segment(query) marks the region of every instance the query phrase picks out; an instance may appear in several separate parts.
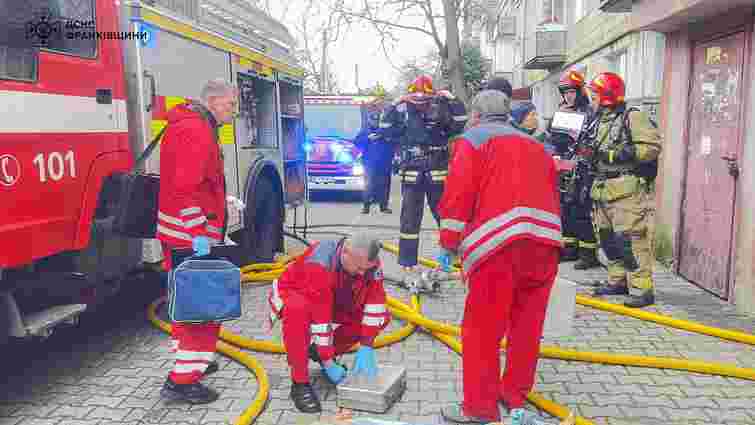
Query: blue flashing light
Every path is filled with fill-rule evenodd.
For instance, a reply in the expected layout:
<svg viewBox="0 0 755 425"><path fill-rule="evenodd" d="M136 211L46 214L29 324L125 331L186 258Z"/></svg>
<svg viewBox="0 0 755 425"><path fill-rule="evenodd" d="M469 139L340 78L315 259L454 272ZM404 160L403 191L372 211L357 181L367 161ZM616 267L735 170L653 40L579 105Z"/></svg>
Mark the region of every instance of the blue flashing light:
<svg viewBox="0 0 755 425"><path fill-rule="evenodd" d="M304 151L307 152L311 152L312 150L312 144L310 143L304 143L303 146Z"/></svg>

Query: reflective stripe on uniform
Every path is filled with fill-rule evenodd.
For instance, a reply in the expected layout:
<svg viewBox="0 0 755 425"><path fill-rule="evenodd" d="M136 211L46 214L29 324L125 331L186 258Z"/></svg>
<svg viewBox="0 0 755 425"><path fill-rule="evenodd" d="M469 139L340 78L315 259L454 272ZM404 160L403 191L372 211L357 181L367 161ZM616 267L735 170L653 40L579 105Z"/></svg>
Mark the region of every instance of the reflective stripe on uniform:
<svg viewBox="0 0 755 425"><path fill-rule="evenodd" d="M379 128L390 128L394 125L391 123L380 123L379 126Z"/></svg>
<svg viewBox="0 0 755 425"><path fill-rule="evenodd" d="M457 116L453 116L453 120L459 122L468 120L468 116L466 115L459 115Z"/></svg>
<svg viewBox="0 0 755 425"><path fill-rule="evenodd" d="M317 323L319 324L314 324L310 325L310 329L311 333L327 333L331 331L331 325L328 323Z"/></svg>
<svg viewBox="0 0 755 425"><path fill-rule="evenodd" d="M589 242L580 241L578 242L578 246L579 248L590 249L596 249L597 247L597 243L593 243Z"/></svg>
<svg viewBox="0 0 755 425"><path fill-rule="evenodd" d="M467 224L463 221L452 219L442 219L440 225L441 229L454 231L458 232L462 232Z"/></svg>
<svg viewBox="0 0 755 425"><path fill-rule="evenodd" d="M178 350L175 355L176 360L191 362L209 362L214 360L214 353L210 352L198 352L182 350Z"/></svg>
<svg viewBox="0 0 755 425"><path fill-rule="evenodd" d="M369 313L374 314L385 313L386 309L385 304L365 304L364 307L364 313Z"/></svg>
<svg viewBox="0 0 755 425"><path fill-rule="evenodd" d="M560 230L553 229L529 222L521 222L507 228L478 246L467 255L463 262L463 268L470 271L474 265L485 255L511 238L518 235L527 234L560 242L561 234Z"/></svg>
<svg viewBox="0 0 755 425"><path fill-rule="evenodd" d="M277 279L273 281L273 283L270 297L270 301L273 307L274 311L276 315L280 313L283 307L283 302L280 296L278 288L278 283Z"/></svg>
<svg viewBox="0 0 755 425"><path fill-rule="evenodd" d="M419 238L419 234L412 234L404 233L400 233L400 238L403 239L417 239Z"/></svg>
<svg viewBox="0 0 755 425"><path fill-rule="evenodd" d="M167 223L182 227L184 226L184 222L180 219L169 215L162 212L158 211L158 220L161 220L166 222Z"/></svg>
<svg viewBox="0 0 755 425"><path fill-rule="evenodd" d="M186 216L194 214L197 214L201 212L201 208L197 206L193 206L195 207L190 207L180 210L179 214L182 216Z"/></svg>
<svg viewBox="0 0 755 425"><path fill-rule="evenodd" d="M525 207L516 207L496 217L490 219L465 238L460 245L461 251L465 251L491 233L497 230L505 227L513 221L520 219L533 219L545 222L559 227L558 236L555 240L560 243L561 237L560 231L561 223L560 217L552 213L535 208ZM543 229L554 230L543 227ZM539 226L533 223L534 226Z"/></svg>
<svg viewBox="0 0 755 425"><path fill-rule="evenodd" d="M202 216L189 220L184 223L184 227L188 228L192 228L200 225L206 222L207 220L205 216Z"/></svg>
<svg viewBox="0 0 755 425"><path fill-rule="evenodd" d="M207 364L202 362L194 362L190 363L176 363L172 371L177 374L187 374L195 372L203 372L206 368Z"/></svg>
<svg viewBox="0 0 755 425"><path fill-rule="evenodd" d="M369 316L364 316L362 320L362 325L377 327L382 325L384 320L384 317L380 316L379 317Z"/></svg>
<svg viewBox="0 0 755 425"><path fill-rule="evenodd" d="M179 232L165 227L159 224L157 226L157 233L161 233L167 236L182 240L188 241L192 241L192 237L188 234L183 232Z"/></svg>
<svg viewBox="0 0 755 425"><path fill-rule="evenodd" d="M332 336L327 336L313 335L312 340L315 345L322 346L328 346L332 345Z"/></svg>
<svg viewBox="0 0 755 425"><path fill-rule="evenodd" d="M221 229L219 228L208 224L206 227L205 227L208 232L212 233L221 234Z"/></svg>

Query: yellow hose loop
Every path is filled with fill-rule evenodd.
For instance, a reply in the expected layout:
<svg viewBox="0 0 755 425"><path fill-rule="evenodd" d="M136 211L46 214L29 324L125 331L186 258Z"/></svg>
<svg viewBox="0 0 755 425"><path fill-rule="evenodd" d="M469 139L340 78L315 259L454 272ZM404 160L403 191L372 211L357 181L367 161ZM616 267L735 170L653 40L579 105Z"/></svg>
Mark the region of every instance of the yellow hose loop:
<svg viewBox="0 0 755 425"><path fill-rule="evenodd" d="M723 339L751 345L755 345L755 335L737 331L712 327L695 322L671 318L671 317L638 309L629 308L624 306L598 300L594 298L578 295L577 298L577 303L598 309L636 318L642 320L652 322L671 327L691 332L717 337Z"/></svg>
<svg viewBox="0 0 755 425"><path fill-rule="evenodd" d="M219 341L216 346L217 351L233 359L242 364L252 371L258 382L258 390L253 401L235 421L233 425L250 425L255 419L262 412L269 397L269 380L264 368L255 358L245 353L226 343ZM157 317L156 310L159 305L167 302L164 296L151 304L148 308L148 317L152 324L170 335L171 329L170 324L164 322Z"/></svg>
<svg viewBox="0 0 755 425"><path fill-rule="evenodd" d="M663 315L610 303L581 295L577 295L576 300L578 304L626 316L632 317L691 332L716 337L722 339L743 343L750 345L755 345L755 335L742 332L712 327L698 323L684 320L676 319ZM432 260L425 258L418 258L419 263L431 268L438 268L440 264ZM384 242L382 244L383 248L397 255L398 251L398 246Z"/></svg>

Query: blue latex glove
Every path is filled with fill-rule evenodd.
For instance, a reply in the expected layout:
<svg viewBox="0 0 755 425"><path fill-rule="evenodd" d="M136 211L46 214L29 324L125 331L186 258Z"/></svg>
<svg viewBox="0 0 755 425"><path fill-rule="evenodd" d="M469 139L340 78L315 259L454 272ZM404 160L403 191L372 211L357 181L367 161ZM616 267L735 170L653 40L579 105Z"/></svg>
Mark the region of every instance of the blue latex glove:
<svg viewBox="0 0 755 425"><path fill-rule="evenodd" d="M361 346L356 354L353 370L353 374L357 375L363 373L370 377L375 377L377 374L377 363L375 353L373 348L368 346Z"/></svg>
<svg viewBox="0 0 755 425"><path fill-rule="evenodd" d="M203 236L199 236L192 239L192 247L196 255L203 256L210 254L210 242L209 238Z"/></svg>
<svg viewBox="0 0 755 425"><path fill-rule="evenodd" d="M448 273L452 271L451 269L455 258L454 254L442 248L441 250L437 257L436 256L436 261L440 264L443 271Z"/></svg>
<svg viewBox="0 0 755 425"><path fill-rule="evenodd" d="M328 367L323 368L323 371L331 382L335 385L339 384L346 376L346 369L342 366L336 362L332 362L332 364Z"/></svg>

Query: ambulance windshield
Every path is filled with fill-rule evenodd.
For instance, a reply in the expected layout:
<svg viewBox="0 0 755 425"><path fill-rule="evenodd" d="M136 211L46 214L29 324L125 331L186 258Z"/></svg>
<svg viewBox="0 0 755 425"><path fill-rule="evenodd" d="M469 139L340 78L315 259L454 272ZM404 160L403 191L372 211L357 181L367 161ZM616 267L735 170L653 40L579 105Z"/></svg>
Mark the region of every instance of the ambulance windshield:
<svg viewBox="0 0 755 425"><path fill-rule="evenodd" d="M360 130L362 125L362 115L360 105L312 104L305 104L304 109L304 119L307 130L307 137L335 137L352 140L356 137Z"/></svg>

